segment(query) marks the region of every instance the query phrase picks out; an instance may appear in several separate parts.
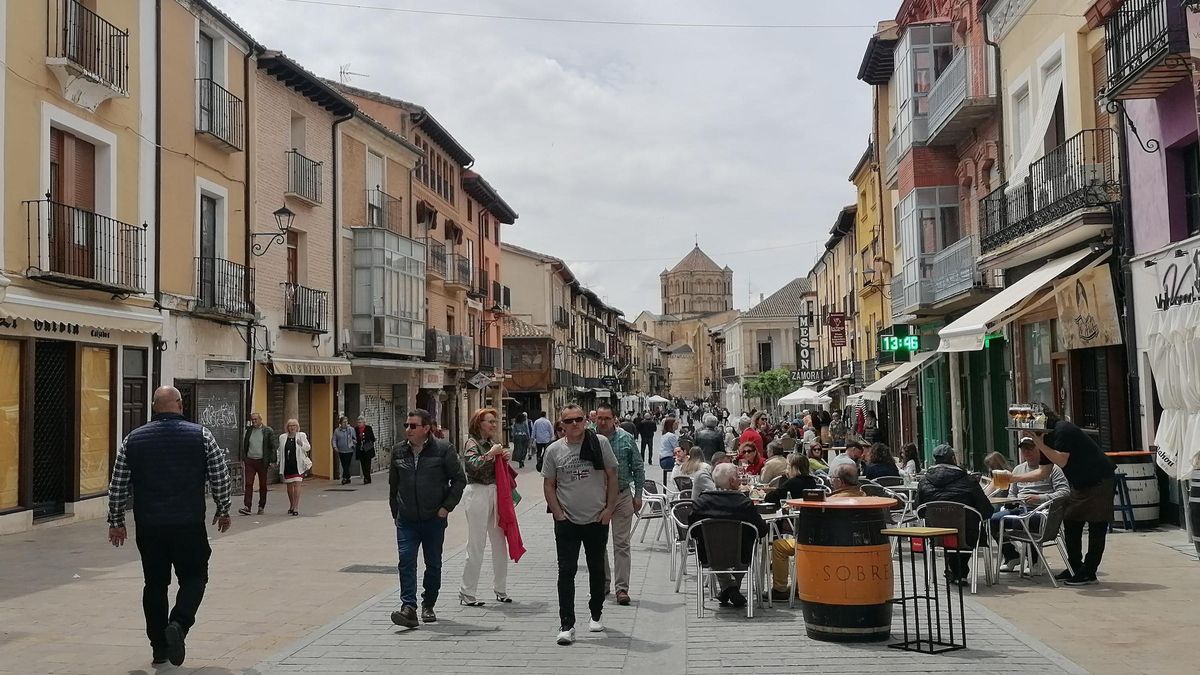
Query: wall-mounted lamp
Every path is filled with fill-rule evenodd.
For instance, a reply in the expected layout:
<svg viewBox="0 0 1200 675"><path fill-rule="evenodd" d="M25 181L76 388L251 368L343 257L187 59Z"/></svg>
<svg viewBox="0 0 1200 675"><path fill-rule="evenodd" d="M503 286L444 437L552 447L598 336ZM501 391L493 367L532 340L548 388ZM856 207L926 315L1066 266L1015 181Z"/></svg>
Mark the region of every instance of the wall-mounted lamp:
<svg viewBox="0 0 1200 675"><path fill-rule="evenodd" d="M258 257L263 256L273 243L284 243L296 215L285 205L273 212L277 227L277 232L251 233L252 238L266 237L270 238L265 246L257 242L253 244L253 254Z"/></svg>

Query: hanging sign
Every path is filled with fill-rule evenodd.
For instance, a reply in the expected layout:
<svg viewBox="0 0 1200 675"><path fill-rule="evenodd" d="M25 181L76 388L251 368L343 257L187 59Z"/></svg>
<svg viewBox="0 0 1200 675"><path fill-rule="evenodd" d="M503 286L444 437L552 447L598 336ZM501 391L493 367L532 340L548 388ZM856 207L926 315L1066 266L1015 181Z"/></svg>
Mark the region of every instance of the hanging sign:
<svg viewBox="0 0 1200 675"><path fill-rule="evenodd" d="M828 314L831 345L835 347L845 347L847 343L846 332L846 315L842 312L832 312Z"/></svg>
<svg viewBox="0 0 1200 675"><path fill-rule="evenodd" d="M1056 301L1058 312L1061 340L1068 350L1123 344L1110 271L1108 265L1100 265L1078 274L1073 280L1056 288Z"/></svg>

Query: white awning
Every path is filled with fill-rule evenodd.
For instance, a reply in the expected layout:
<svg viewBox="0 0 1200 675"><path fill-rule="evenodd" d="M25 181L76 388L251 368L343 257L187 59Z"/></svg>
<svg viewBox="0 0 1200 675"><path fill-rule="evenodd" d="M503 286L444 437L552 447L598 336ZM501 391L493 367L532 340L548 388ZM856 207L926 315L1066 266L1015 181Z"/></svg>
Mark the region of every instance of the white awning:
<svg viewBox="0 0 1200 675"><path fill-rule="evenodd" d="M910 361L902 364L854 396L854 397L877 402L881 400L884 394L891 389L904 383L914 374L929 360L938 356L938 352L930 352L913 353Z"/></svg>
<svg viewBox="0 0 1200 675"><path fill-rule="evenodd" d="M828 396L835 390L849 384L851 380L848 378L841 378L831 382L831 383L819 392L819 396L824 397Z"/></svg>
<svg viewBox="0 0 1200 675"><path fill-rule="evenodd" d="M1001 328L1045 299L1038 291L1065 273L1093 252L1086 248L1048 262L1037 270L1016 281L989 299L939 331L940 342L938 352L954 352L977 351L983 349L986 335ZM1107 255L1096 258L1088 267L1105 260Z"/></svg>
<svg viewBox="0 0 1200 675"><path fill-rule="evenodd" d="M376 368L422 370L441 370L444 366L438 363L410 360L381 358L359 357L351 359L351 364L353 368Z"/></svg>
<svg viewBox="0 0 1200 675"><path fill-rule="evenodd" d="M158 310L132 305L111 303L105 304L79 299L61 300L42 294L28 294L9 289L0 305L0 316L13 319L22 319L35 322L81 326L92 328L139 333L154 333L162 331L163 318Z"/></svg>
<svg viewBox="0 0 1200 675"><path fill-rule="evenodd" d="M303 376L348 376L352 374L351 363L348 359L330 358L296 357L288 357L272 356L270 360L272 372L276 375Z"/></svg>

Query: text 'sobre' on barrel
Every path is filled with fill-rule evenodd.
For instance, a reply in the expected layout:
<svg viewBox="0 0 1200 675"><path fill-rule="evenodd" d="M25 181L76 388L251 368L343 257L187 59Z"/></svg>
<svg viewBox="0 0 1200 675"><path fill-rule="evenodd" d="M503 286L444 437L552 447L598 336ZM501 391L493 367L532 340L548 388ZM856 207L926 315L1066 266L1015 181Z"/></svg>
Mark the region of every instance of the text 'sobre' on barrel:
<svg viewBox="0 0 1200 675"><path fill-rule="evenodd" d="M876 641L888 639L891 631L893 576L889 542L881 531L890 525L889 510L897 504L894 499L877 497L856 497L818 501L788 500L790 505L799 510L796 544L797 584L808 636L818 640L840 642Z"/></svg>

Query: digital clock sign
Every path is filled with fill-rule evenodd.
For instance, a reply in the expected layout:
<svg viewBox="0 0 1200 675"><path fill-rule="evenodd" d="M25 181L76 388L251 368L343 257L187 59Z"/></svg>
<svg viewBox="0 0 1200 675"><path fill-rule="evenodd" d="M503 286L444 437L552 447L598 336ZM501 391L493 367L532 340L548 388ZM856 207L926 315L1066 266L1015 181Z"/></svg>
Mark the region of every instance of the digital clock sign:
<svg viewBox="0 0 1200 675"><path fill-rule="evenodd" d="M916 335L899 336L893 335L884 335L880 337L880 351L887 352L917 352L920 348L920 337Z"/></svg>

